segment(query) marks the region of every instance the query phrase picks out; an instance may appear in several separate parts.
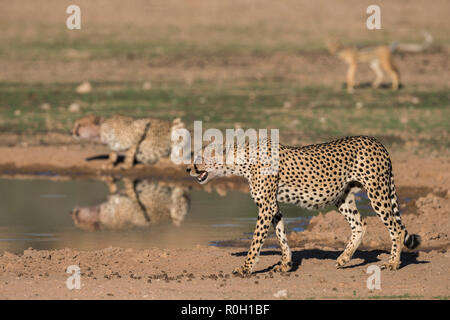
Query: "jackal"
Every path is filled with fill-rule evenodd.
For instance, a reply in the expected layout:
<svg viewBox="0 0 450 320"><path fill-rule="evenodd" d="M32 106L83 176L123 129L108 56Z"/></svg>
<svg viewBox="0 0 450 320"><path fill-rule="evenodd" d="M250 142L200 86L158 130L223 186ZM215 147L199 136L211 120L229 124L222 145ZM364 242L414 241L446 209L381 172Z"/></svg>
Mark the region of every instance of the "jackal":
<svg viewBox="0 0 450 320"><path fill-rule="evenodd" d="M355 76L358 63L368 63L370 67L374 72L376 76L375 80L372 83L372 87L375 88L379 87L383 79L384 74L383 70L391 76L392 84L392 89L396 90L399 88L400 76L398 69L393 62L392 54L395 52L420 52L428 48L431 44L433 40L431 35L428 32L422 31L425 39L422 44L403 44L395 41L388 46L381 46L361 48L351 47L344 47L342 43L336 39L328 39L326 43L329 53L348 63L347 80L347 90L349 93L353 93L355 82Z"/></svg>

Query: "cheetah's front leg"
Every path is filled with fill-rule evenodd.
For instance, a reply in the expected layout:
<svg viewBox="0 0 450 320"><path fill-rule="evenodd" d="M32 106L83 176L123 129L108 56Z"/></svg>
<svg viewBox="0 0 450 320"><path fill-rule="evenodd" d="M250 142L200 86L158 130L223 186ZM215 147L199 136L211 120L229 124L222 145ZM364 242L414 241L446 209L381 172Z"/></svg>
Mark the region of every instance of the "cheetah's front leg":
<svg viewBox="0 0 450 320"><path fill-rule="evenodd" d="M233 274L244 276L251 275L253 268L257 261L263 244L268 232L271 223L273 219L273 215L272 210L268 211L264 210L267 208L260 208L257 222L255 232L254 230L253 238L250 249L249 249L246 260L243 265L233 270Z"/></svg>
<svg viewBox="0 0 450 320"><path fill-rule="evenodd" d="M110 170L114 169L115 166L118 160L118 156L117 152L110 152L108 158L108 162L102 166L102 169L105 170Z"/></svg>
<svg viewBox="0 0 450 320"><path fill-rule="evenodd" d="M129 169L133 167L135 159L138 146L139 145L136 145L131 147L126 151L124 162L121 167L123 169Z"/></svg>
<svg viewBox="0 0 450 320"><path fill-rule="evenodd" d="M257 261L263 244L268 232L270 226L278 210L278 204L276 200L277 188L276 181L276 177L272 176L267 176L257 180L252 183L251 192L253 198L259 209L259 212L256 227L253 236L252 243L245 262L241 267L236 268L233 272L234 274L245 275L251 275L253 268Z"/></svg>

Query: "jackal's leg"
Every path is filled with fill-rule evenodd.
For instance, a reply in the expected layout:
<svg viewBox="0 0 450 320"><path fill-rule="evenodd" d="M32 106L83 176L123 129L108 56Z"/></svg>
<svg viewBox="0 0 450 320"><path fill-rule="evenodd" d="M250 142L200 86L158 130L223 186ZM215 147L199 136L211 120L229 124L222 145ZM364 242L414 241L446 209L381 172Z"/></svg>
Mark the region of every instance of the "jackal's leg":
<svg viewBox="0 0 450 320"><path fill-rule="evenodd" d="M391 78L392 82L392 88L393 90L397 90L399 87L400 75L398 70L391 60L390 59L385 61L384 60L381 64L381 67L388 73Z"/></svg>
<svg viewBox="0 0 450 320"><path fill-rule="evenodd" d="M373 60L370 62L370 66L371 68L374 72L376 76L375 80L373 81L372 86L374 88L378 88L380 85L383 79L384 74L383 73L380 67L380 63L379 60Z"/></svg>
<svg viewBox="0 0 450 320"><path fill-rule="evenodd" d="M349 62L349 67L347 73L347 89L348 93L353 93L354 89L355 81L355 77L357 66L356 62L351 62L350 64Z"/></svg>

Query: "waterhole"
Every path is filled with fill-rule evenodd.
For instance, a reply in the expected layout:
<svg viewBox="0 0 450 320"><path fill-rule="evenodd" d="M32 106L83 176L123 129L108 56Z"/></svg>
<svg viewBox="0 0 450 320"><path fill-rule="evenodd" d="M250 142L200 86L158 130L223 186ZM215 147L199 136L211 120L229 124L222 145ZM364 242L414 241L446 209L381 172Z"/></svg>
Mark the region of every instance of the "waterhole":
<svg viewBox="0 0 450 320"><path fill-rule="evenodd" d="M59 181L39 179L0 179L0 190L2 197L0 204L0 252L6 251L18 253L28 248L51 250L55 249L70 248L86 250L103 248L111 246L134 248L149 248L154 247L169 248L190 247L198 244L219 246L227 240L235 240L250 239L256 222L257 209L248 193L231 189L227 190L211 188L205 189L192 188L175 181L163 181L151 179L110 181L92 180L71 180ZM279 204L285 218L287 232L301 232L306 228L311 217L319 212L306 210L292 205ZM370 214L371 210L365 195L360 194L358 205L364 215Z"/></svg>

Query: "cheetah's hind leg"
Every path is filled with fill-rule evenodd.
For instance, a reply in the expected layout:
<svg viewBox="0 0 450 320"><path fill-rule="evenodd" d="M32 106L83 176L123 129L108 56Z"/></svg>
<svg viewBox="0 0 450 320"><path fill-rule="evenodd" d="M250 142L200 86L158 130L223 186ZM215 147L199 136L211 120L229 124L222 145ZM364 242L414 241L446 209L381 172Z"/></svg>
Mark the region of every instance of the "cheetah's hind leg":
<svg viewBox="0 0 450 320"><path fill-rule="evenodd" d="M355 193L362 189L358 187L352 186L348 186L345 191L343 195L336 203L336 205L341 214L343 214L350 226L352 231L351 237L344 251L338 258L336 262L336 267L340 268L349 262L354 253L360 244L365 233L366 229L366 224L363 220L356 206L355 197Z"/></svg>
<svg viewBox="0 0 450 320"><path fill-rule="evenodd" d="M383 186L375 186L374 191L368 191L368 196L371 202L371 204L378 217L380 217L384 224L388 229L392 243L391 254L389 261L382 265L382 269L386 268L392 270L397 270L400 265L400 256L403 246L405 238L405 229L401 222L400 217L396 219L392 209L392 206L388 184L390 182L385 182ZM389 181L389 176L384 181Z"/></svg>
<svg viewBox="0 0 450 320"><path fill-rule="evenodd" d="M119 160L119 156L117 152L110 152L109 154L107 163L102 166L102 169L105 170L110 170L114 169L117 164L117 163Z"/></svg>
<svg viewBox="0 0 450 320"><path fill-rule="evenodd" d="M292 268L292 254L287 242L287 240L284 223L283 218L279 211L273 218L272 223L273 227L274 227L279 244L282 251L282 259L279 264L276 265L273 269L273 271L278 272L289 272Z"/></svg>

